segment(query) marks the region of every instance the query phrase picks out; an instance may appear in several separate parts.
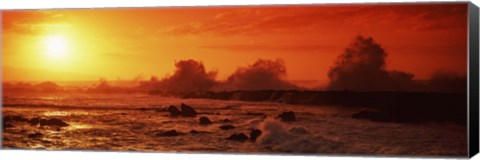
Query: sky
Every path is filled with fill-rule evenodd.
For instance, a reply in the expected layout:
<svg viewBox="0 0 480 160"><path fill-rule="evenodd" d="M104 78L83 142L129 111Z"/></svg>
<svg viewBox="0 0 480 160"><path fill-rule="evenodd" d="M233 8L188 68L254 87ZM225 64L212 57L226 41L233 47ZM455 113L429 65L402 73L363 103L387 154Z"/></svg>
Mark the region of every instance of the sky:
<svg viewBox="0 0 480 160"><path fill-rule="evenodd" d="M188 7L139 8L24 10L2 11L2 64L4 81L66 81L107 79L116 80L148 79L152 76L164 77L173 73L175 69L175 62L187 59L201 61L207 69L217 71L217 80L224 80L238 68L250 65L259 59L284 59L287 71L286 80L314 80L323 83L328 83L328 72L337 59L357 35L372 37L387 52L386 69L404 71L415 75L414 79L428 79L438 70L466 74L467 56L467 3L451 3L429 4L422 4L331 5L259 6Z"/></svg>

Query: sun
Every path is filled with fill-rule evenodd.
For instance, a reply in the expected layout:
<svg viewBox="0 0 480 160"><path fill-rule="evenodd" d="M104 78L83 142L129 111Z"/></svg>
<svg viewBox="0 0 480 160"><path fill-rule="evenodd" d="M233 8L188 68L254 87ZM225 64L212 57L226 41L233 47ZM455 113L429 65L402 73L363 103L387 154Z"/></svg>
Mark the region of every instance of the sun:
<svg viewBox="0 0 480 160"><path fill-rule="evenodd" d="M67 40L64 36L58 35L50 35L45 38L44 43L45 47L45 51L48 57L57 60L62 60L66 58L69 48L69 44Z"/></svg>

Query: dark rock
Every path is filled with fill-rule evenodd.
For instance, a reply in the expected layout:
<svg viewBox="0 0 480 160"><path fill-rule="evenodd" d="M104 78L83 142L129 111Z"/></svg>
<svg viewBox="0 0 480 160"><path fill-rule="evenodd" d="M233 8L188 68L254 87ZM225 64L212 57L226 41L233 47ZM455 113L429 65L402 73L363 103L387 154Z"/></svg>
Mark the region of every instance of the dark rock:
<svg viewBox="0 0 480 160"><path fill-rule="evenodd" d="M32 125L38 125L40 122L40 118L33 118L28 122Z"/></svg>
<svg viewBox="0 0 480 160"><path fill-rule="evenodd" d="M155 134L155 136L160 137L171 137L176 136L183 135L182 133L178 132L175 130L168 130L170 131L166 131Z"/></svg>
<svg viewBox="0 0 480 160"><path fill-rule="evenodd" d="M262 133L262 131L258 129L253 129L250 133L250 140L252 141L256 141L256 140Z"/></svg>
<svg viewBox="0 0 480 160"><path fill-rule="evenodd" d="M21 116L6 116L5 118L4 116L4 121L9 122L13 121L18 122L28 122L28 119Z"/></svg>
<svg viewBox="0 0 480 160"><path fill-rule="evenodd" d="M286 122L291 122L296 121L296 118L294 112L290 111L288 112L284 112L276 117L281 119L281 121Z"/></svg>
<svg viewBox="0 0 480 160"><path fill-rule="evenodd" d="M194 117L198 114L197 113L193 108L193 107L190 106L182 103L181 106L181 115L185 117Z"/></svg>
<svg viewBox="0 0 480 160"><path fill-rule="evenodd" d="M28 137L31 138L39 138L43 136L43 134L39 133L35 133L33 134L29 134Z"/></svg>
<svg viewBox="0 0 480 160"><path fill-rule="evenodd" d="M175 116L180 116L181 115L181 111L176 107L172 105L171 104L168 108L169 113L170 111L170 116L177 117Z"/></svg>
<svg viewBox="0 0 480 160"><path fill-rule="evenodd" d="M231 125L223 125L219 127L219 128L223 130L228 130L236 128L235 127Z"/></svg>
<svg viewBox="0 0 480 160"><path fill-rule="evenodd" d="M68 124L61 120L59 119L53 118L51 119L40 119L40 121L39 122L41 126L56 126L63 127L68 126Z"/></svg>
<svg viewBox="0 0 480 160"><path fill-rule="evenodd" d="M206 125L212 124L212 122L210 121L211 120L206 117L200 117L199 122L201 123L199 124Z"/></svg>
<svg viewBox="0 0 480 160"><path fill-rule="evenodd" d="M244 114L248 115L259 116L264 116L265 114L264 113L252 112L248 112Z"/></svg>
<svg viewBox="0 0 480 160"><path fill-rule="evenodd" d="M4 120L3 125L3 127L4 129L9 128L13 128L14 126L12 124L8 123L7 124Z"/></svg>
<svg viewBox="0 0 480 160"><path fill-rule="evenodd" d="M209 133L211 132L203 131L191 130L190 133L193 134L198 134L205 133Z"/></svg>
<svg viewBox="0 0 480 160"><path fill-rule="evenodd" d="M243 142L247 140L248 140L248 138L245 134L241 133L237 133L239 134L232 134L229 138L228 136L227 140L239 141Z"/></svg>
<svg viewBox="0 0 480 160"><path fill-rule="evenodd" d="M195 130L191 130L190 133L193 134L198 134L199 132Z"/></svg>
<svg viewBox="0 0 480 160"><path fill-rule="evenodd" d="M225 123L234 122L228 119L224 119L224 120L221 121Z"/></svg>

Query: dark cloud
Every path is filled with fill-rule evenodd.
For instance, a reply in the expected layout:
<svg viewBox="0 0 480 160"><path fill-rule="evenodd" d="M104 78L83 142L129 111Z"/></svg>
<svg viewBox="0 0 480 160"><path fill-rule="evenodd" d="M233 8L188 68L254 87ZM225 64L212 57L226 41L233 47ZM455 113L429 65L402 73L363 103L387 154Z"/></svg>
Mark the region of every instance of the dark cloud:
<svg viewBox="0 0 480 160"><path fill-rule="evenodd" d="M290 83L285 80L286 73L286 69L284 61L280 59L274 61L270 60L259 59L253 64L246 67L241 67L236 70L232 75L230 75L226 81L219 85L217 89L222 90L263 90L270 89L279 90L298 89L298 87Z"/></svg>
<svg viewBox="0 0 480 160"><path fill-rule="evenodd" d="M335 90L347 90L364 91L387 90L391 91L402 90L408 90L412 88L414 84L413 79L414 75L409 73L398 71L387 71L385 68L386 64L385 59L387 55L383 48L370 37L365 37L359 36L345 49L344 53L339 56L334 66L330 70L328 74L330 82L328 89Z"/></svg>

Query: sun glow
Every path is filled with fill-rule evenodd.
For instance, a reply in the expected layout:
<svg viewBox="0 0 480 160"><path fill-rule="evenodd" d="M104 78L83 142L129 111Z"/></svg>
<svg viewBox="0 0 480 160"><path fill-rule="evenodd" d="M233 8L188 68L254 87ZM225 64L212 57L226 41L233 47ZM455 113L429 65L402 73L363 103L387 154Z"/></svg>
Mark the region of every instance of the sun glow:
<svg viewBox="0 0 480 160"><path fill-rule="evenodd" d="M47 36L44 41L45 49L46 53L48 57L57 60L62 60L66 58L69 48L69 44L67 40L64 36L56 35L50 35L52 36Z"/></svg>

